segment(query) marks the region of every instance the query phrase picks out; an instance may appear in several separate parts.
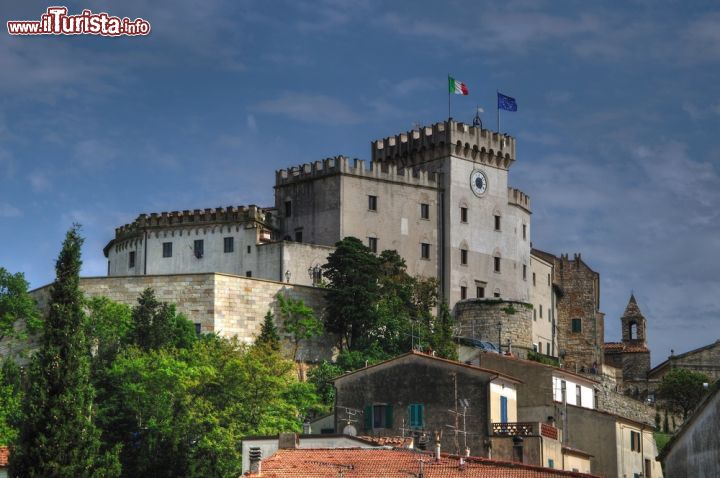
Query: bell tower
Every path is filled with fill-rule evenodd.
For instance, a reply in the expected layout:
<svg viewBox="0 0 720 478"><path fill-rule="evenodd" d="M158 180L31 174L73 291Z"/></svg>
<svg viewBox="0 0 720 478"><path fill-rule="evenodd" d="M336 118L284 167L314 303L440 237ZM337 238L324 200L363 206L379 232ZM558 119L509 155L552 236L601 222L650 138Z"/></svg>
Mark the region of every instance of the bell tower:
<svg viewBox="0 0 720 478"><path fill-rule="evenodd" d="M633 294L631 294L628 304L621 319L622 325L622 337L623 343L630 345L637 345L646 346L646 320L641 312Z"/></svg>

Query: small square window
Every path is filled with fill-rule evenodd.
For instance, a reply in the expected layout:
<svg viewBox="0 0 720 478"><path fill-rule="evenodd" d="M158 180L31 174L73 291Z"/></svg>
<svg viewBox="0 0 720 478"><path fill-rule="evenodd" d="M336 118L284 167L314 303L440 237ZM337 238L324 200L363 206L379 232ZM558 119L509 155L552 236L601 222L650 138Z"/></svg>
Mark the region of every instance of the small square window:
<svg viewBox="0 0 720 478"><path fill-rule="evenodd" d="M196 258L199 259L203 257L204 253L204 241L202 240L195 240L194 242L194 246L193 251Z"/></svg>
<svg viewBox="0 0 720 478"><path fill-rule="evenodd" d="M251 247L249 244L247 247L247 253L250 254L251 252Z"/></svg>
<svg viewBox="0 0 720 478"><path fill-rule="evenodd" d="M247 270L245 276L251 278L252 276L252 272L251 270Z"/></svg>
<svg viewBox="0 0 720 478"><path fill-rule="evenodd" d="M194 323L194 326L196 335L200 335L202 331L202 327L201 323Z"/></svg>
<svg viewBox="0 0 720 478"><path fill-rule="evenodd" d="M162 256L163 258L167 258L172 257L172 242L164 242L162 246L163 247L162 252Z"/></svg>
<svg viewBox="0 0 720 478"><path fill-rule="evenodd" d="M468 221L468 208L466 207L461 207L460 210L460 221L463 223L467 223Z"/></svg>
<svg viewBox="0 0 720 478"><path fill-rule="evenodd" d="M549 343L544 344L546 345L546 355L550 355L550 343Z"/></svg>
<svg viewBox="0 0 720 478"><path fill-rule="evenodd" d="M460 289L460 299L463 300L467 298L467 287L465 286L461 286Z"/></svg>
<svg viewBox="0 0 720 478"><path fill-rule="evenodd" d="M420 203L421 219L429 219L429 204L423 204L425 203L421 204Z"/></svg>
<svg viewBox="0 0 720 478"><path fill-rule="evenodd" d="M500 231L501 229L501 216L499 215L494 215L494 227L496 231Z"/></svg>
<svg viewBox="0 0 720 478"><path fill-rule="evenodd" d="M295 242L297 242L301 243L303 240L303 236L302 231L295 231Z"/></svg>
<svg viewBox="0 0 720 478"><path fill-rule="evenodd" d="M499 257L494 257L494 271L498 273L502 272L501 271L501 258Z"/></svg>
<svg viewBox="0 0 720 478"><path fill-rule="evenodd" d="M292 202L290 201L286 201L285 204L285 217L291 217L292 215Z"/></svg>
<svg viewBox="0 0 720 478"><path fill-rule="evenodd" d="M537 319L537 309L533 309L533 320L536 321Z"/></svg>
<svg viewBox="0 0 720 478"><path fill-rule="evenodd" d="M522 226L522 236L523 240L526 240L527 238L527 226L528 225L524 224Z"/></svg>
<svg viewBox="0 0 720 478"><path fill-rule="evenodd" d="M368 247L372 253L377 253L378 240L374 237L369 237L368 240Z"/></svg>
<svg viewBox="0 0 720 478"><path fill-rule="evenodd" d="M371 211L377 211L377 196L372 195L368 195L368 209Z"/></svg>
<svg viewBox="0 0 720 478"><path fill-rule="evenodd" d="M500 292L498 291L499 292L494 292L493 296L495 297L493 298L500 298L501 296Z"/></svg>
<svg viewBox="0 0 720 478"><path fill-rule="evenodd" d="M136 253L135 251L131 251L129 252L128 261L128 267L130 268L134 268L135 266Z"/></svg>
<svg viewBox="0 0 720 478"><path fill-rule="evenodd" d="M430 244L425 243L421 243L421 258L424 259L430 259Z"/></svg>
<svg viewBox="0 0 720 478"><path fill-rule="evenodd" d="M463 265L467 265L468 259L468 251L465 249L461 249L460 252L460 264Z"/></svg>
<svg viewBox="0 0 720 478"><path fill-rule="evenodd" d="M476 297L479 298L484 298L485 296L485 288L481 286L477 286L476 289Z"/></svg>
<svg viewBox="0 0 720 478"><path fill-rule="evenodd" d="M230 253L234 252L234 238L232 237L225 237L224 240L224 253Z"/></svg>
<svg viewBox="0 0 720 478"><path fill-rule="evenodd" d="M576 319L572 319L572 332L577 333L581 332L582 330L582 323L580 318L574 318Z"/></svg>

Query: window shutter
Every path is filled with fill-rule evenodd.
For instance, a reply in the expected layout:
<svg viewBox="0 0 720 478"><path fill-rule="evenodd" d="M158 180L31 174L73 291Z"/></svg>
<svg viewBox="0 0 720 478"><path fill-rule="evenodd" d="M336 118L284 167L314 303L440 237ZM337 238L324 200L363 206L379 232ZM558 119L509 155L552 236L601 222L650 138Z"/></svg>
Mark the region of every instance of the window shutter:
<svg viewBox="0 0 720 478"><path fill-rule="evenodd" d="M386 412L385 421L385 427L388 428L393 428L393 409L392 405L386 405L385 412Z"/></svg>
<svg viewBox="0 0 720 478"><path fill-rule="evenodd" d="M418 404L417 407L417 426L422 428L423 426L424 428L424 405L422 404Z"/></svg>
<svg viewBox="0 0 720 478"><path fill-rule="evenodd" d="M373 420L373 416L372 412L373 410L372 405L365 405L364 410L364 427L366 431L372 430Z"/></svg>

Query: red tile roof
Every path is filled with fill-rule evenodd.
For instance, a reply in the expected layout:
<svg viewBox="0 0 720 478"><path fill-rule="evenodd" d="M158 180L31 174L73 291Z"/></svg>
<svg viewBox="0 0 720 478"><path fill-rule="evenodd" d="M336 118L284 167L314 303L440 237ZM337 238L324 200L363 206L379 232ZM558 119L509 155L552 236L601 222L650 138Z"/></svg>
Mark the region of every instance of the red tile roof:
<svg viewBox="0 0 720 478"><path fill-rule="evenodd" d="M0 467L7 467L9 462L9 447L5 446L0 446Z"/></svg>
<svg viewBox="0 0 720 478"><path fill-rule="evenodd" d="M271 478L336 478L340 476L347 478L405 478L418 475L422 461L424 478L551 478L570 477L585 478L596 476L576 472L564 471L515 463L498 461L474 457L465 459L465 464L461 466L458 457L445 455L437 462L431 454L404 449L285 449L262 461L261 474L249 473L245 476Z"/></svg>
<svg viewBox="0 0 720 478"><path fill-rule="evenodd" d="M647 347L640 345L628 345L624 343L620 342L610 342L604 344L604 350L607 352L638 353L649 352L649 349Z"/></svg>

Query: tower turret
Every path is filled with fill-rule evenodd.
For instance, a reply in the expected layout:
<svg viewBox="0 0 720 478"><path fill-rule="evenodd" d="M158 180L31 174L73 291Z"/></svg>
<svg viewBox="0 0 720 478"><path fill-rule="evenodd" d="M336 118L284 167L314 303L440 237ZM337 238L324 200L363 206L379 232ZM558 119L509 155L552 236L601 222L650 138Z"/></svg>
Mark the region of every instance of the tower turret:
<svg viewBox="0 0 720 478"><path fill-rule="evenodd" d="M622 332L623 342L627 344L646 346L646 320L639 307L633 293L631 296L621 319L622 325Z"/></svg>

